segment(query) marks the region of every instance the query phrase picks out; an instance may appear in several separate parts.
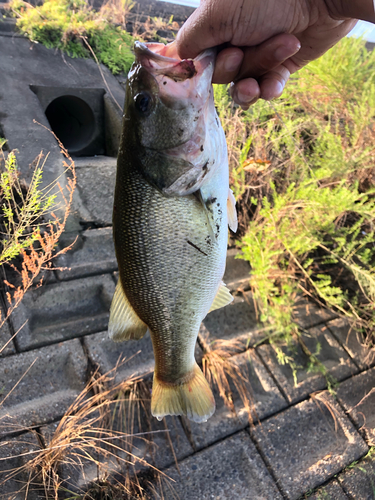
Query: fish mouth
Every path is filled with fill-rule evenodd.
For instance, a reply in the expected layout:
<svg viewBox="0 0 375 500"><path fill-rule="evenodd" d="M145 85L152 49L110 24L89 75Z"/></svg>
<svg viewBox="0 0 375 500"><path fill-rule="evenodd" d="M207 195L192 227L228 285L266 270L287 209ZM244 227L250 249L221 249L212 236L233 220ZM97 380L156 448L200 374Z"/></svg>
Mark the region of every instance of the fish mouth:
<svg viewBox="0 0 375 500"><path fill-rule="evenodd" d="M134 45L134 51L137 63L146 69L155 76L159 75L170 78L176 82L180 82L191 79L197 75L202 76L208 69L212 69L210 76L212 79L213 65L215 59L216 53L215 49L209 49L203 52L194 59L180 59L177 53L176 43L174 42L165 45L161 43L145 43L136 41Z"/></svg>

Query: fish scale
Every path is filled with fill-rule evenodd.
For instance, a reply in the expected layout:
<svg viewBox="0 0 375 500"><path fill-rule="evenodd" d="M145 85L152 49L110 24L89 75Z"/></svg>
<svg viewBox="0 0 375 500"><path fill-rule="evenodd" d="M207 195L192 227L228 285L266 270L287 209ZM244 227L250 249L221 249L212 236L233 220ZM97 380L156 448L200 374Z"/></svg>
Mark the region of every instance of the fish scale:
<svg viewBox="0 0 375 500"><path fill-rule="evenodd" d="M137 313L148 326L152 335L157 367L162 374L163 381L173 380L179 372L184 373L191 370L194 362L190 355L192 343L194 345L201 321L206 314L215 296L224 268L224 261L220 253L221 238L209 245L206 241L209 236L209 229L206 214L200 203L194 196L166 198L150 185L128 165L119 165L116 186L127 185L126 193L116 189L115 199L114 230L115 245L120 277L124 291ZM175 344L182 334L191 341L184 348L167 353L166 346ZM203 254L187 243L190 240L207 255ZM122 169L129 169L129 174L122 177ZM194 301L190 300L194 293ZM121 224L124 219L127 223Z"/></svg>

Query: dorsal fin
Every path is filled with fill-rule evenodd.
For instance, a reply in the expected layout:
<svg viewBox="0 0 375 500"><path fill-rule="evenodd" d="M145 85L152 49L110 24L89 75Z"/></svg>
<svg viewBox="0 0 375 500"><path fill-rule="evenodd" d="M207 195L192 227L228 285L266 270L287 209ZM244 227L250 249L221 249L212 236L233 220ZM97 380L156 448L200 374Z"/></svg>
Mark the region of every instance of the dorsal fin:
<svg viewBox="0 0 375 500"><path fill-rule="evenodd" d="M227 202L227 206L228 224L230 229L235 233L236 233L238 228L238 224L236 206L236 202L235 198L231 189L229 187Z"/></svg>
<svg viewBox="0 0 375 500"><path fill-rule="evenodd" d="M233 301L233 297L230 293L228 288L227 288L223 282L222 282L216 295L209 311L210 312L225 306L232 302Z"/></svg>
<svg viewBox="0 0 375 500"><path fill-rule="evenodd" d="M108 329L109 335L111 339L117 342L135 339L137 340L142 338L147 330L147 326L138 316L129 302L123 290L120 279L119 279L115 290L110 309L110 315Z"/></svg>

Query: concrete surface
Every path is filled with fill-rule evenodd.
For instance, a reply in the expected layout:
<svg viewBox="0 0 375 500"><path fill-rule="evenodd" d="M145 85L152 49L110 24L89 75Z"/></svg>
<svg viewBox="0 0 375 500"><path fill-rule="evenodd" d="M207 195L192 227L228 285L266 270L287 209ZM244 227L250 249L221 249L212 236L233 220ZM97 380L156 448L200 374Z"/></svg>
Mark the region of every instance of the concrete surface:
<svg viewBox="0 0 375 500"><path fill-rule="evenodd" d="M319 399L315 397L298 404L271 418L256 427L251 431L266 461L272 469L279 483L281 490L290 500L297 500L304 492L317 486L339 472L345 467L361 457L368 451L368 447L332 397L325 393Z"/></svg>
<svg viewBox="0 0 375 500"><path fill-rule="evenodd" d="M339 483L350 499L357 500L371 500L375 498L375 460L372 452L372 456L366 458L360 463L355 464L338 476Z"/></svg>
<svg viewBox="0 0 375 500"><path fill-rule="evenodd" d="M311 371L304 352L297 345L294 353L282 346L284 354L296 354L296 381L289 367L278 364L275 348L267 342L265 331L258 325L249 285L250 268L246 262L236 259L236 250L230 248L225 281L235 296L234 303L209 315L201 326L201 337L209 342L220 339L242 341L238 351L228 360L241 370L251 403L251 416L232 382L232 409L227 408L215 387L216 413L207 423L198 425L181 418L168 418L161 422L146 417L147 405L140 407L130 433L153 432L152 437L134 436L133 451L136 456L145 457L175 481L164 489L164 499L225 499L276 500L319 499L356 500L375 499L374 432L374 351L368 350L358 332L351 331L347 323L315 305L302 300L297 304L295 316L301 328L301 337L310 351L316 355L337 391L337 397L327 393L327 378L320 371ZM118 368L114 383L118 383L135 374L144 377L148 398L154 361L149 335L138 342L115 344L106 336L109 309L117 277L113 245L111 239L111 203L114 180L114 160L110 156L116 148L121 112L104 94L104 112L112 128L106 133L107 155L77 160L78 187L75 200L73 220L59 245L65 246L78 238L71 252L57 259L46 285L29 291L20 306L0 331L0 349L17 330L17 336L0 355L0 500L45 499L39 476L34 478L32 488L25 494L29 471L23 467L35 450L47 445L65 412L81 391L95 368L102 374L114 369L120 358L128 360ZM103 84L95 62L68 58L12 34L8 24L0 33L0 126L12 148L18 148L22 175L27 179L30 174L29 165L41 149L51 152L46 168L45 183L62 174L59 149L53 137L32 119L48 126L42 102L28 86L66 87L104 89ZM63 465L58 469L62 483L80 494L96 479L105 479L111 467L118 478L127 472L123 459L129 456L128 444L124 442L111 457L97 455L98 468L82 458L82 467ZM123 103L123 87L104 69L107 80L117 100ZM123 430L125 411L114 414L112 424ZM202 362L204 344L197 342L196 353L197 362ZM8 471L18 467L19 471L10 478ZM179 473L174 463L174 453L178 460ZM147 465L137 464L143 474ZM152 1L152 9L160 4Z"/></svg>
<svg viewBox="0 0 375 500"><path fill-rule="evenodd" d="M111 227L83 231L78 235L75 233L64 233L59 242L59 249L62 249L74 243L72 250L56 258L54 262L57 278L62 281L71 279L114 271L118 268L116 260Z"/></svg>
<svg viewBox="0 0 375 500"><path fill-rule="evenodd" d="M20 351L26 350L77 336L100 331L107 327L110 304L116 286L111 276L107 274L93 277L82 278L78 281L70 281L43 286L29 291L18 308L17 314L13 316L14 331L19 331L16 341Z"/></svg>
<svg viewBox="0 0 375 500"><path fill-rule="evenodd" d="M258 454L254 445L246 432L241 432L234 436L229 438L224 441L197 453L179 464L180 476L174 468L166 470L169 477L177 481L171 485L178 498L188 500L205 500L214 499L221 500L233 498L247 500L265 500L269 499L278 500L282 499L264 463Z"/></svg>
<svg viewBox="0 0 375 500"><path fill-rule="evenodd" d="M375 446L375 367L369 370L353 377L341 384L338 390L337 395L339 401L353 420L355 424L360 431L365 436L366 440L370 446Z"/></svg>
<svg viewBox="0 0 375 500"><path fill-rule="evenodd" d="M24 353L7 357L2 360L0 367L0 384L4 397L0 410L0 435L18 432L27 428L51 421L62 416L84 388L86 377L87 359L78 339L73 340ZM16 389L12 390L17 385Z"/></svg>
<svg viewBox="0 0 375 500"><path fill-rule="evenodd" d="M261 345L258 350L263 360L270 368L275 375L286 397L289 402L295 402L299 401L307 396L311 393L325 388L327 383L326 376L331 376L335 380L341 380L358 372L358 368L340 345L332 336L326 326L319 329L315 327L300 336L310 352L316 356L323 366L322 367L312 366L308 356L302 349L300 344L295 344L290 346L282 345L279 347L284 355L294 360L295 366L295 374L289 364L279 364L277 358L276 346L272 345ZM322 372L320 368L324 368L326 371L327 375Z"/></svg>

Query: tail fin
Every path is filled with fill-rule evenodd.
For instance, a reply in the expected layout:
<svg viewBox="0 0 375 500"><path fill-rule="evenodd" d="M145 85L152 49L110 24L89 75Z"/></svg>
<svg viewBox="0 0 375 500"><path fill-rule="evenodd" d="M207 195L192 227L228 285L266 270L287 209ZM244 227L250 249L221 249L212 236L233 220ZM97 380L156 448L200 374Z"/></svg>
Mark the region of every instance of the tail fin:
<svg viewBox="0 0 375 500"><path fill-rule="evenodd" d="M152 415L160 419L167 415L184 415L189 419L198 423L205 422L215 412L215 401L210 387L199 366L196 363L191 372L182 382L174 384L160 381L154 373L151 407L151 411Z"/></svg>

